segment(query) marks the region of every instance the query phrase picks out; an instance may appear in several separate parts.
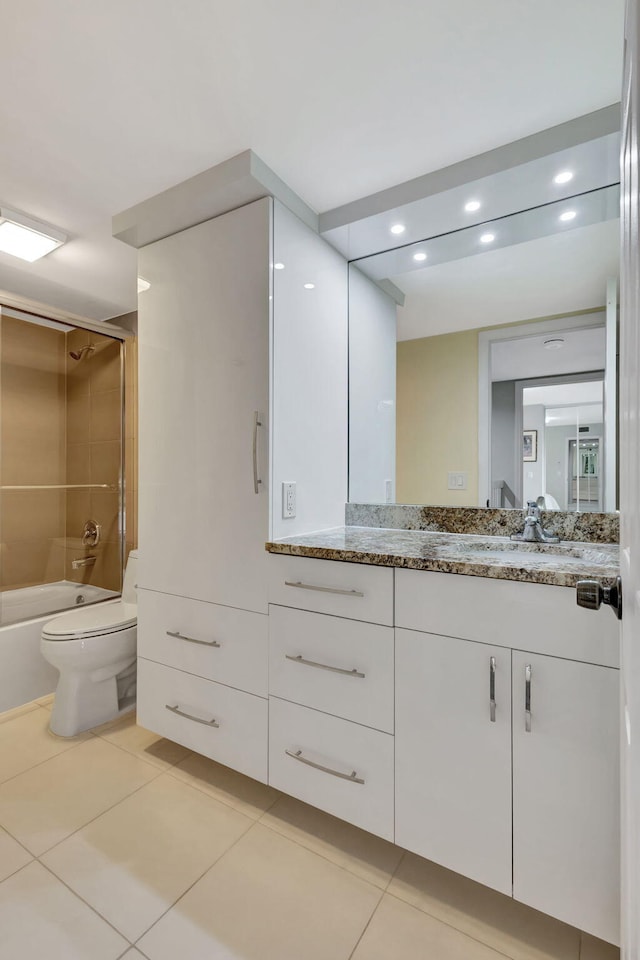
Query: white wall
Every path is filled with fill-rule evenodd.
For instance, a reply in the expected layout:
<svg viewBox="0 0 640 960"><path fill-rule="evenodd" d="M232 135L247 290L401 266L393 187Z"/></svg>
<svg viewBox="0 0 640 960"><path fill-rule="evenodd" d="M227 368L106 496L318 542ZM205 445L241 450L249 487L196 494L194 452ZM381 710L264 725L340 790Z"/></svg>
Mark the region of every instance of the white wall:
<svg viewBox="0 0 640 960"><path fill-rule="evenodd" d="M397 313L395 301L355 267L351 265L349 274L349 501L372 503L396 502L396 357ZM391 491L387 495L387 481L391 481Z"/></svg>
<svg viewBox="0 0 640 960"><path fill-rule="evenodd" d="M533 462L522 462L523 478L523 507L531 500L535 500L545 492L545 406L541 404L523 406L523 430L537 430L537 460Z"/></svg>
<svg viewBox="0 0 640 960"><path fill-rule="evenodd" d="M285 268L273 270L272 408L272 463L271 476L272 536L276 539L343 524L347 489L348 430L347 425L347 265L342 256L278 202L274 202L273 263L283 263ZM282 519L282 482L296 482L297 513L295 518ZM315 283L314 289L305 289L304 283Z"/></svg>

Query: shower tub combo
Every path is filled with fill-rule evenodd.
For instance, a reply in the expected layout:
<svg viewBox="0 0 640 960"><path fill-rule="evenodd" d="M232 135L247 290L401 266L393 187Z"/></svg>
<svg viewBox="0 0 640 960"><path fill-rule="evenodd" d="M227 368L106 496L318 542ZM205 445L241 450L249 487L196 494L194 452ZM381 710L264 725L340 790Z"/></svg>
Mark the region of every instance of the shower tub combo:
<svg viewBox="0 0 640 960"><path fill-rule="evenodd" d="M42 656L40 642L44 625L59 614L86 605L114 602L121 595L124 552L124 342L131 334L108 323L79 325L59 322L0 304L0 404L3 410L0 461L0 713L54 692L59 674Z"/></svg>

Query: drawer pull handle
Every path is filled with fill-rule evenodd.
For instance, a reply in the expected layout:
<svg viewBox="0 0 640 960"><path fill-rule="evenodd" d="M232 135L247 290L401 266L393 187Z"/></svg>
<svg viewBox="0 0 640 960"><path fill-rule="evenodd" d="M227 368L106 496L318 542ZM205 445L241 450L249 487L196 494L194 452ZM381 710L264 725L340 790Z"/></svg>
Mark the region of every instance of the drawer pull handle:
<svg viewBox="0 0 640 960"><path fill-rule="evenodd" d="M496 703L495 694L496 672L496 659L493 655L490 659L490 722L496 722Z"/></svg>
<svg viewBox="0 0 640 960"><path fill-rule="evenodd" d="M180 639L191 643L218 648L222 645L217 640L207 641L194 638L184 635L177 631L166 631L166 634L170 637Z"/></svg>
<svg viewBox="0 0 640 960"><path fill-rule="evenodd" d="M300 581L295 582L285 581L285 586L338 595L358 597L364 597L364 593L353 589L343 589L327 587L317 585L307 584Z"/></svg>
<svg viewBox="0 0 640 960"><path fill-rule="evenodd" d="M214 718L210 720L203 719L187 713L179 709L179 706L176 704L172 706L168 704L165 704L165 708L171 712L177 715L195 722L211 727L219 728L220 724Z"/></svg>
<svg viewBox="0 0 640 960"><path fill-rule="evenodd" d="M530 664L525 666L525 732L530 733L531 731L531 685L532 669Z"/></svg>
<svg viewBox="0 0 640 960"><path fill-rule="evenodd" d="M284 658L303 665L309 666L343 675L360 678L365 678L365 674L355 669L348 669L336 667L305 659L301 655L295 656L286 654Z"/></svg>
<svg viewBox="0 0 640 960"><path fill-rule="evenodd" d="M360 784L364 784L365 780L358 777L356 771L352 771L350 775L322 765L302 756L302 750L294 752L286 749L284 754L302 763L320 771L350 782Z"/></svg>

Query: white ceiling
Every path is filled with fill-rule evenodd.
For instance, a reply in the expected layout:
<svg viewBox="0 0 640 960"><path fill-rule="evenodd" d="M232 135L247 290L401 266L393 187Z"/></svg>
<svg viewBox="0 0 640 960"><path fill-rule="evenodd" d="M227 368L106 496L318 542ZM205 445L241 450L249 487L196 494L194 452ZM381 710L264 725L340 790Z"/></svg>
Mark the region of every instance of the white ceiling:
<svg viewBox="0 0 640 960"><path fill-rule="evenodd" d="M110 0L100 3L83 0L0 0L2 55L0 59L0 201L68 231L73 240L43 260L29 265L0 254L0 288L94 317L108 317L135 308L135 251L111 238L110 216L249 147L319 212L608 105L620 99L624 0L483 0L404 0L378 4L365 0L269 0Z"/></svg>
<svg viewBox="0 0 640 960"><path fill-rule="evenodd" d="M605 302L607 278L619 276L619 220L609 220L601 223L439 264L391 278L406 294L405 305L398 308L398 339L405 340L580 311L602 306Z"/></svg>

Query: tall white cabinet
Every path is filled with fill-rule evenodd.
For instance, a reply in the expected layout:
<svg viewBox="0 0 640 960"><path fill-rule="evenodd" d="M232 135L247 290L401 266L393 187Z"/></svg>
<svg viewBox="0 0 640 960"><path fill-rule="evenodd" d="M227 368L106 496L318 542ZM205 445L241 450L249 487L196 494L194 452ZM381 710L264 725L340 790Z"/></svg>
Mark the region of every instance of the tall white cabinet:
<svg viewBox="0 0 640 960"><path fill-rule="evenodd" d="M138 720L143 726L260 780L267 781L267 726L268 618L266 542L275 526L281 536L343 523L347 468L347 266L342 257L277 201L266 197L143 247L139 252L139 273L151 284L139 304L140 384L138 651ZM299 507L294 518L282 518L281 482L295 482Z"/></svg>

